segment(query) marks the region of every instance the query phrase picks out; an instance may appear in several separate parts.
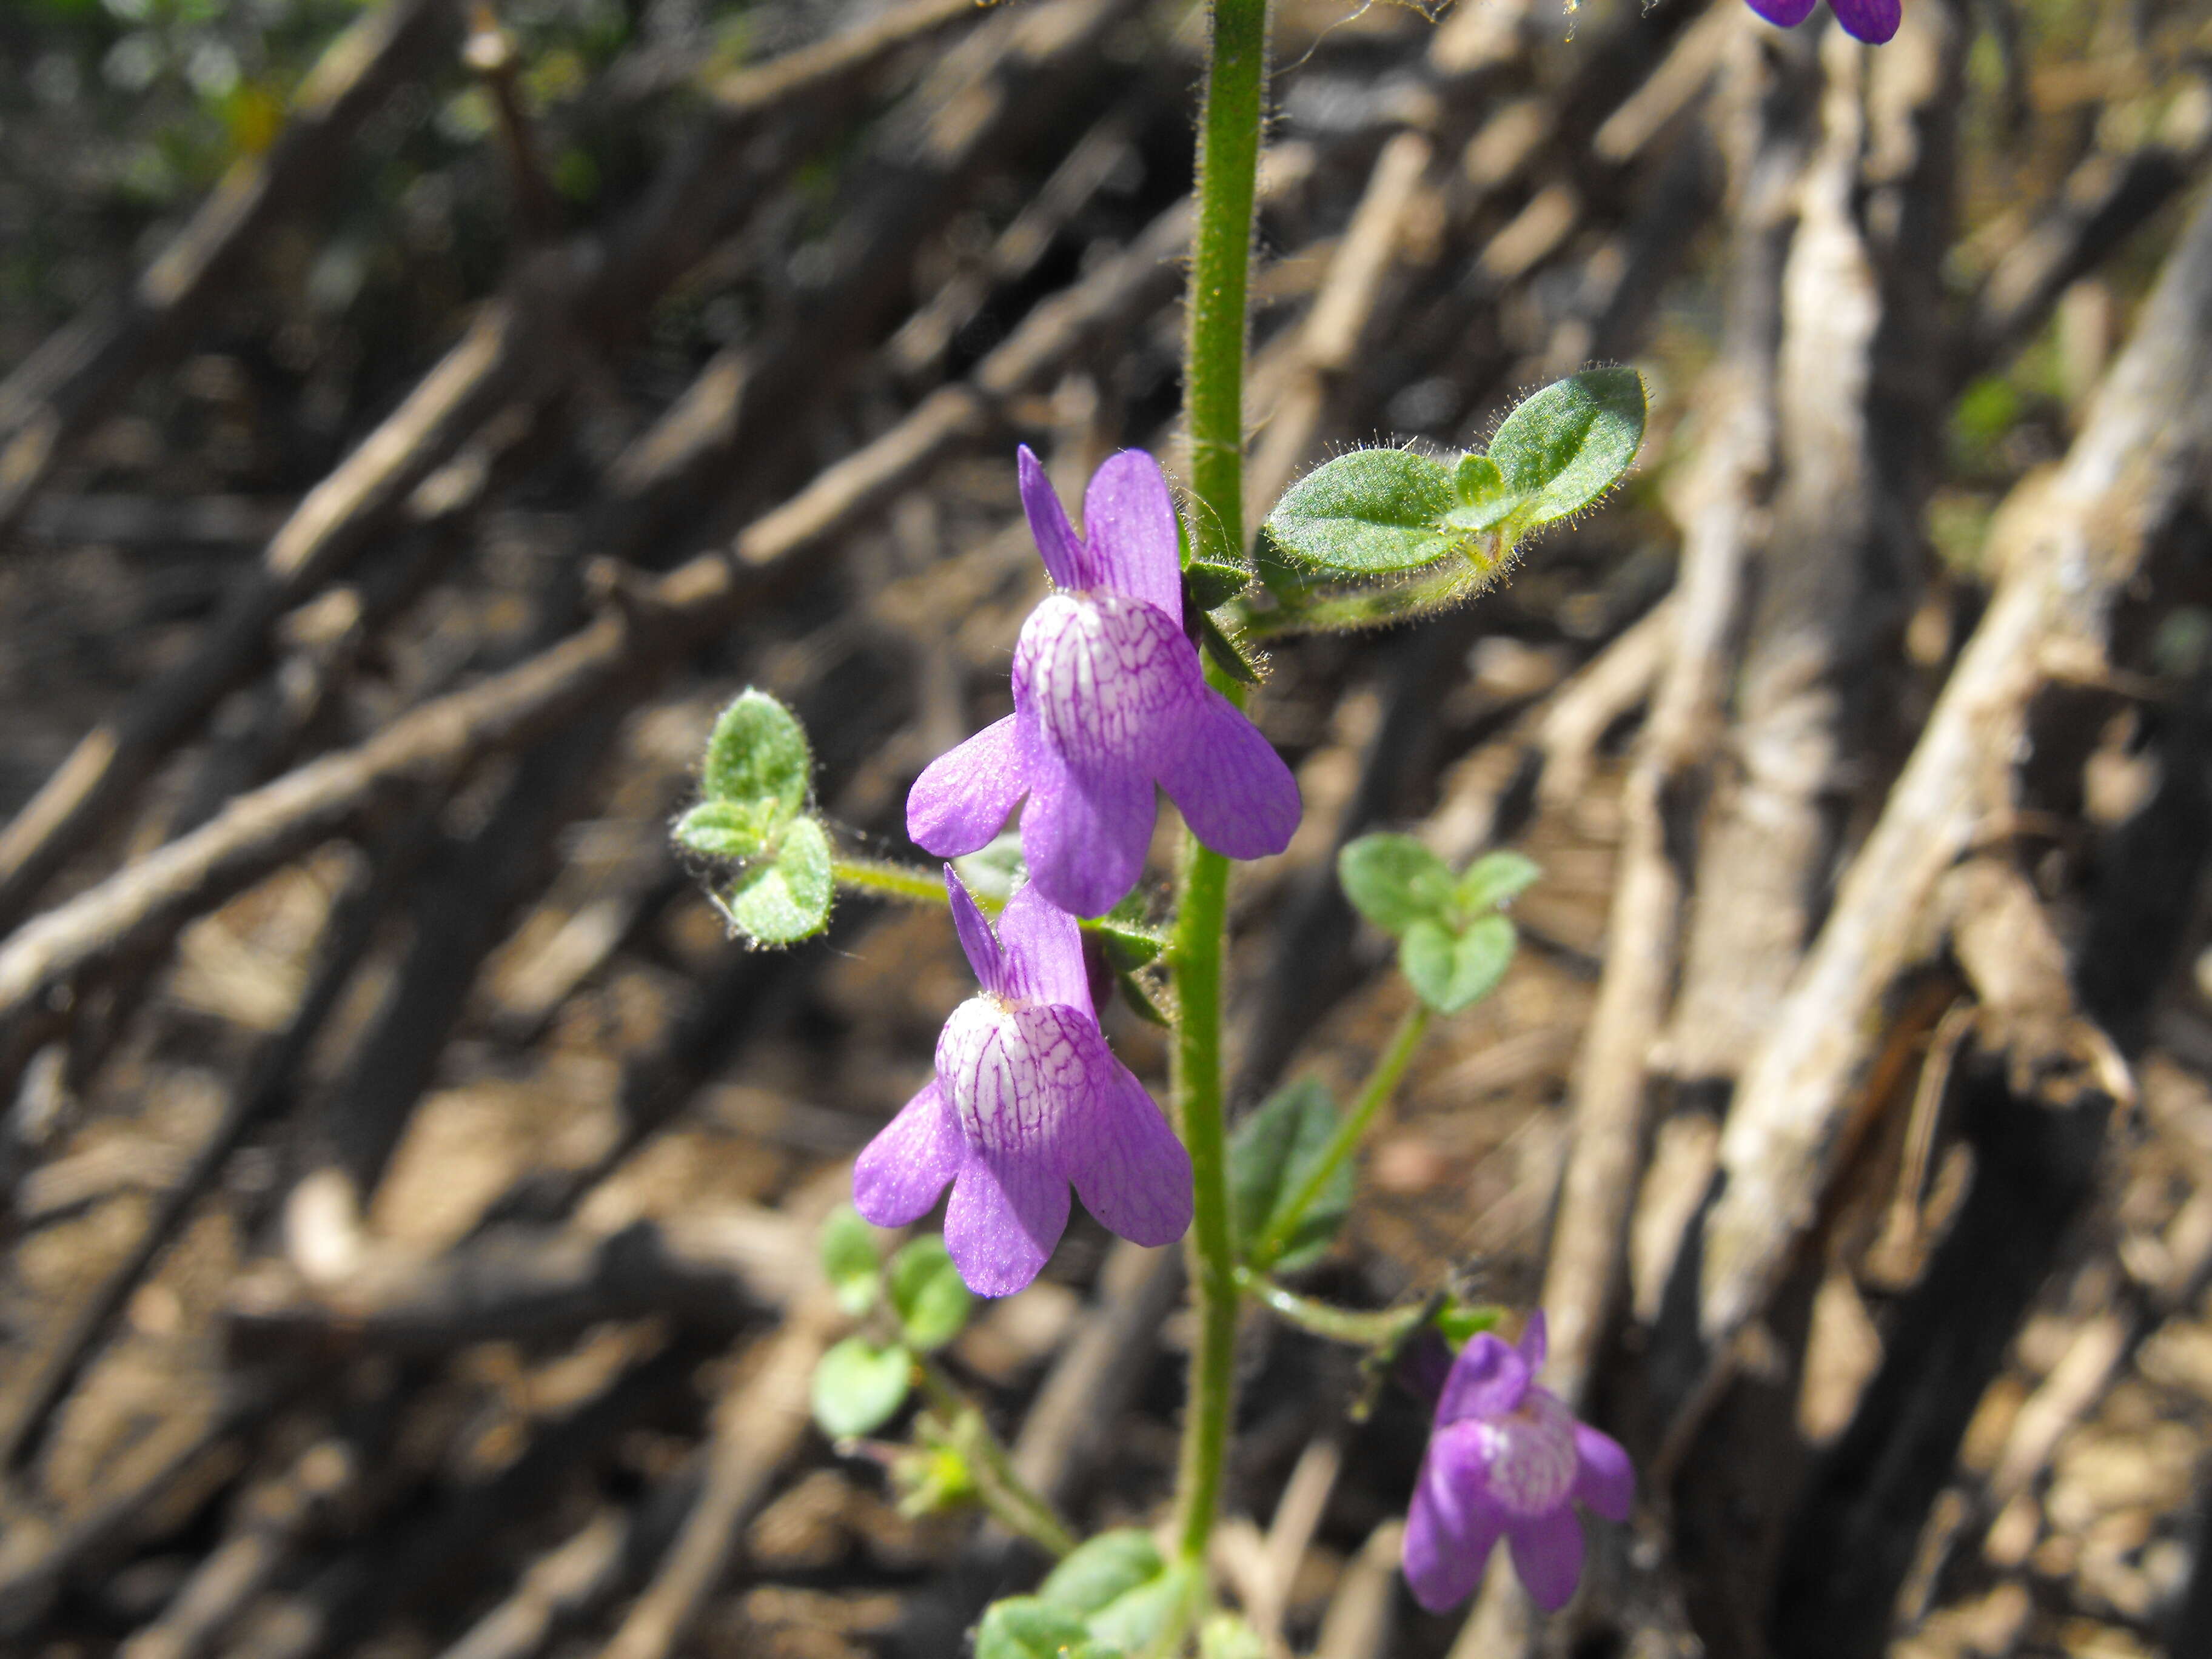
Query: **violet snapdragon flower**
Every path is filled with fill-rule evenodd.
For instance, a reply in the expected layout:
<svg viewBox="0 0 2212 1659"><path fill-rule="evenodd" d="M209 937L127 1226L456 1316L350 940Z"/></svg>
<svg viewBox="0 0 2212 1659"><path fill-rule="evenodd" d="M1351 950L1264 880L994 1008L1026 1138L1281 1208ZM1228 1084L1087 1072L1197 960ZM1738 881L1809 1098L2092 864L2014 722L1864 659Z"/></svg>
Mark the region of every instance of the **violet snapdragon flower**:
<svg viewBox="0 0 2212 1659"><path fill-rule="evenodd" d="M1831 8L1844 31L1863 42L1877 45L1889 41L1901 23L1901 0L1830 0ZM1818 0L1747 0L1754 11L1767 21L1781 27L1793 27L1804 21L1814 10Z"/></svg>
<svg viewBox="0 0 2212 1659"><path fill-rule="evenodd" d="M940 858L972 853L989 842L1023 798L1022 846L1033 883L1054 905L1076 915L1101 915L1129 892L1139 877L1154 824L1154 783L1165 789L1200 842L1234 859L1255 859L1283 851L1298 822L1299 794L1288 768L1247 717L1206 683L1196 648L1184 632L1176 513L1159 465L1143 451L1121 451L1095 472L1085 497L1086 538L1075 532L1036 457L1024 446L1018 453L1019 488L1030 525L1055 589L1024 623L1012 669L1015 712L939 758L917 780L908 799L908 835Z"/></svg>
<svg viewBox="0 0 2212 1659"><path fill-rule="evenodd" d="M1193 1174L1188 1155L1141 1083L1107 1048L1095 1012L1077 922L1030 883L1006 905L996 935L949 866L945 877L958 937L983 989L950 1016L936 1046L935 1076L861 1152L854 1167L854 1204L874 1224L903 1226L927 1212L949 1182L953 1188L945 1224L945 1244L964 1282L978 1295L1007 1296L1031 1282L1060 1239L1069 1217L1071 1182L1090 1212L1109 1230L1141 1245L1163 1246L1182 1237L1193 1218Z"/></svg>
<svg viewBox="0 0 2212 1659"><path fill-rule="evenodd" d="M1470 1596L1501 1534L1508 1540L1516 1569L1532 1597L1548 1612L1565 1605L1579 1580L1585 1546L1573 1504L1578 1500L1612 1521L1626 1521L1633 1498L1634 1474L1625 1450L1609 1437L1577 1420L1559 1400L1533 1381L1546 1355L1545 1316L1533 1312L1518 1349L1487 1332L1475 1335L1456 1358L1443 1390L1404 1534L1402 1565L1416 1598L1432 1612L1443 1612Z"/></svg>

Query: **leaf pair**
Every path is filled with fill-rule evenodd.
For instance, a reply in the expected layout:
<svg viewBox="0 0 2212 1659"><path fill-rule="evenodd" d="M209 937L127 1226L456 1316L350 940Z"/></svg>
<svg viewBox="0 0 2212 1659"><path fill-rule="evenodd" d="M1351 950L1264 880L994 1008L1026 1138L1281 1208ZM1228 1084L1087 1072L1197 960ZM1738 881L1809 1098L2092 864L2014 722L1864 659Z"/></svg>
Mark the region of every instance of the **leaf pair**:
<svg viewBox="0 0 2212 1659"><path fill-rule="evenodd" d="M1153 1649L1175 1629L1184 1627L1204 1581L1188 1564L1168 1565L1148 1533L1132 1528L1104 1533L1079 1547L1048 1575L1035 1595L1002 1600L988 1609L976 1635L975 1659L1111 1659Z"/></svg>
<svg viewBox="0 0 2212 1659"><path fill-rule="evenodd" d="M1266 558L1303 580L1358 581L1411 573L1461 553L1486 579L1501 567L1522 534L1587 508L1620 480L1640 447L1647 407L1643 381L1632 368L1603 368L1583 372L1546 387L1516 407L1501 425L1486 454L1468 453L1452 465L1409 450L1369 448L1344 455L1307 475L1283 496L1261 528Z"/></svg>
<svg viewBox="0 0 2212 1659"><path fill-rule="evenodd" d="M842 1309L858 1319L884 1303L896 1323L898 1339L885 1343L860 1334L842 1340L826 1352L813 1374L811 1401L815 1419L826 1435L841 1439L869 1433L889 1420L903 1405L912 1383L915 1355L944 1347L965 1327L973 1302L939 1237L927 1234L909 1241L884 1265L878 1256L873 1230L848 1206L834 1212L821 1236L821 1255L825 1275Z"/></svg>
<svg viewBox="0 0 2212 1659"><path fill-rule="evenodd" d="M681 845L708 857L739 861L744 867L719 904L732 924L759 945L787 945L819 933L826 925L834 890L832 853L828 836L819 820L805 813L812 762L804 730L787 708L764 692L749 689L724 711L713 730L702 775L702 800L679 820L673 832Z"/></svg>
<svg viewBox="0 0 2212 1659"><path fill-rule="evenodd" d="M1494 990L1510 964L1517 939L1513 925L1497 911L1539 878L1540 868L1520 854L1503 851L1486 854L1456 878L1436 854L1408 836L1373 834L1347 844L1339 857L1339 876L1346 896L1362 915L1400 939L1399 967L1423 1002L1438 1012L1455 1013Z"/></svg>

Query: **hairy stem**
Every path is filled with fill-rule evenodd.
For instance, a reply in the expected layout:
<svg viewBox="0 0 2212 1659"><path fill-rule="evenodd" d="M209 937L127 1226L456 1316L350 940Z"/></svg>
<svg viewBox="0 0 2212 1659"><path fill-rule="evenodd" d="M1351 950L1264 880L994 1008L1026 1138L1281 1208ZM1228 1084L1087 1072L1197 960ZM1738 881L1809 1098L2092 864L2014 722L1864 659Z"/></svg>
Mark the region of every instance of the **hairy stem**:
<svg viewBox="0 0 2212 1659"><path fill-rule="evenodd" d="M1318 1199L1338 1169L1355 1152L1381 1107L1395 1091L1426 1029L1431 1012L1425 1005L1418 1001L1404 1013L1353 1109L1340 1124L1323 1152L1251 1254L1251 1265L1261 1273L1282 1256L1314 1202Z"/></svg>
<svg viewBox="0 0 2212 1659"><path fill-rule="evenodd" d="M1402 1340L1409 1328L1422 1322L1430 1310L1424 1305L1373 1311L1347 1310L1298 1294L1248 1268L1239 1267L1236 1277L1240 1288L1282 1320L1327 1340L1358 1347L1372 1348Z"/></svg>

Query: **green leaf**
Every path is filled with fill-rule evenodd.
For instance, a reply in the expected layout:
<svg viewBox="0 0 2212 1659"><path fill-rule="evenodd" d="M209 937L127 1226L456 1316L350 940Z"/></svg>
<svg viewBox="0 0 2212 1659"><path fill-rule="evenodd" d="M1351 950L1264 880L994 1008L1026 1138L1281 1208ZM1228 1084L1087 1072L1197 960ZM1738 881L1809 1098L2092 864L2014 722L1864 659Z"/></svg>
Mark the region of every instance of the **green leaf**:
<svg viewBox="0 0 2212 1659"><path fill-rule="evenodd" d="M1260 672L1248 660L1237 643L1224 633L1208 613L1201 611L1194 613L1200 645L1220 668L1233 678L1248 684L1261 684Z"/></svg>
<svg viewBox="0 0 2212 1659"><path fill-rule="evenodd" d="M770 945L788 945L814 935L826 927L834 890L831 855L827 836L817 820L801 817L786 828L775 856L745 872L731 890L725 908L730 921L757 943Z"/></svg>
<svg viewBox="0 0 2212 1659"><path fill-rule="evenodd" d="M824 1223L820 1239L820 1254L824 1273L840 1307L848 1315L857 1318L873 1306L882 1289L882 1271L873 1231L849 1204L835 1208Z"/></svg>
<svg viewBox="0 0 2212 1659"><path fill-rule="evenodd" d="M1103 1533L1081 1544L1054 1569L1036 1592L1041 1598L1084 1617L1096 1613L1122 1595L1162 1575L1166 1565L1149 1532L1135 1528L1121 1528Z"/></svg>
<svg viewBox="0 0 2212 1659"><path fill-rule="evenodd" d="M1449 472L1435 459L1406 450L1382 448L1356 451L1323 465L1293 485L1268 515L1263 528L1273 554L1297 572L1325 579L1358 579L1418 568L1443 557L1466 539L1466 533L1443 522L1458 501Z"/></svg>
<svg viewBox="0 0 2212 1659"><path fill-rule="evenodd" d="M1034 1595L1003 1599L988 1608L975 1634L975 1659L1116 1659L1092 1641L1085 1621L1079 1615Z"/></svg>
<svg viewBox="0 0 2212 1659"><path fill-rule="evenodd" d="M811 757L804 730L794 716L772 696L749 689L722 712L710 738L702 777L702 793L708 801L732 801L757 805L771 831L798 815L805 804L811 774Z"/></svg>
<svg viewBox="0 0 2212 1659"><path fill-rule="evenodd" d="M1339 878L1348 899L1361 915L1395 936L1401 936L1417 921L1443 916L1453 898L1453 877L1439 858L1412 836L1395 834L1376 834L1358 838L1346 845L1339 855Z"/></svg>
<svg viewBox="0 0 2212 1659"><path fill-rule="evenodd" d="M1252 572L1242 564L1187 557L1182 566L1183 593L1187 612L1202 616L1237 597L1252 580Z"/></svg>
<svg viewBox="0 0 2212 1659"><path fill-rule="evenodd" d="M1542 868L1524 855L1512 851L1497 851L1476 860L1459 878L1454 896L1457 906L1464 915L1477 915L1515 898L1540 878Z"/></svg>
<svg viewBox="0 0 2212 1659"><path fill-rule="evenodd" d="M969 1318L973 1299L939 1236L928 1234L911 1240L893 1256L888 1273L889 1297L908 1344L925 1353L940 1348L959 1334Z"/></svg>
<svg viewBox="0 0 2212 1659"><path fill-rule="evenodd" d="M1516 939L1511 922L1494 915L1478 919L1456 938L1437 921L1419 921L1407 930L1401 944L1400 968L1421 1000L1438 1012L1449 1013L1466 1008L1497 987L1510 963Z"/></svg>
<svg viewBox="0 0 2212 1659"><path fill-rule="evenodd" d="M1198 1646L1199 1659L1266 1659L1268 1650L1265 1638L1246 1620L1229 1612L1217 1612L1208 1617L1200 1627Z"/></svg>
<svg viewBox="0 0 2212 1659"><path fill-rule="evenodd" d="M1135 973L1117 968L1115 971L1116 982L1132 1012L1148 1023L1170 1030L1175 1023L1171 1013L1163 1006L1156 991Z"/></svg>
<svg viewBox="0 0 2212 1659"><path fill-rule="evenodd" d="M1133 893L1103 917L1082 923L1084 932L1100 941L1110 965L1121 969L1133 969L1156 959L1166 943L1165 936L1146 921L1146 902L1141 895Z"/></svg>
<svg viewBox="0 0 2212 1659"><path fill-rule="evenodd" d="M1565 518L1595 501L1624 475L1641 445L1646 415L1646 397L1641 377L1634 369L1616 368L1587 370L1545 387L1514 410L1502 424L1487 449L1514 503L1510 516L1518 528L1529 528Z"/></svg>
<svg viewBox="0 0 2212 1659"><path fill-rule="evenodd" d="M1087 1623L1094 1642L1105 1648L1129 1653L1146 1653L1158 1650L1172 1628L1185 1626L1186 1613L1200 1589L1201 1580L1194 1565L1180 1564L1123 1593L1090 1616Z"/></svg>
<svg viewBox="0 0 2212 1659"><path fill-rule="evenodd" d="M977 851L952 860L957 874L977 900L1005 902L1028 876L1018 828L1004 832Z"/></svg>
<svg viewBox="0 0 2212 1659"><path fill-rule="evenodd" d="M693 807L679 819L673 832L677 840L690 849L710 857L740 860L754 857L763 851L780 824L773 822L758 804L736 801L706 801Z"/></svg>
<svg viewBox="0 0 2212 1659"><path fill-rule="evenodd" d="M1298 1222L1277 1256L1263 1261L1255 1252L1288 1211L1293 1200L1316 1168L1339 1123L1339 1113L1325 1085L1310 1077L1299 1079L1271 1095L1238 1124L1230 1140L1228 1176L1238 1249L1255 1268L1293 1271L1325 1253L1351 1206L1356 1176L1349 1160L1337 1167Z"/></svg>
<svg viewBox="0 0 2212 1659"><path fill-rule="evenodd" d="M1493 1305L1464 1304L1453 1298L1438 1310L1431 1322L1455 1349L1463 1346L1475 1334L1496 1328L1502 1321L1503 1310Z"/></svg>
<svg viewBox="0 0 2212 1659"><path fill-rule="evenodd" d="M1497 463L1487 456L1472 453L1463 456L1455 470L1454 483L1460 504L1447 514L1448 522L1464 529L1477 531L1491 530L1510 515L1520 500L1509 488Z"/></svg>
<svg viewBox="0 0 2212 1659"><path fill-rule="evenodd" d="M878 1346L860 1336L851 1336L830 1347L817 1364L812 1379L811 1402L814 1419L825 1434L836 1440L867 1434L888 1421L903 1404L910 1387L914 1358L902 1345Z"/></svg>

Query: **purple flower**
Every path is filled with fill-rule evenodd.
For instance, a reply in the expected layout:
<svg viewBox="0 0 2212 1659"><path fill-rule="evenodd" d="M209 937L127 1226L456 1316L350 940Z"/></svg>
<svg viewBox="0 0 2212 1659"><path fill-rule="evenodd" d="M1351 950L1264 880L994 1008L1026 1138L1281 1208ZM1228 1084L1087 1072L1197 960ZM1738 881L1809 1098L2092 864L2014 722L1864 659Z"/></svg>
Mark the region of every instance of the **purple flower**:
<svg viewBox="0 0 2212 1659"><path fill-rule="evenodd" d="M1024 446L1018 453L1020 489L1031 530L1056 590L1024 622L1012 670L1015 712L938 759L917 780L908 799L908 835L940 858L973 852L990 842L1023 798L1022 845L1033 882L1053 904L1076 915L1100 915L1125 896L1139 878L1153 826L1155 783L1165 789L1201 842L1234 859L1267 857L1285 848L1299 818L1299 793L1287 767L1249 720L1205 681L1196 648L1184 633L1176 514L1163 472L1150 455L1131 449L1109 457L1092 477L1085 501L1087 540L1075 532L1036 456Z"/></svg>
<svg viewBox="0 0 2212 1659"><path fill-rule="evenodd" d="M953 1188L944 1230L947 1247L964 1282L981 1296L1007 1296L1034 1279L1066 1229L1071 1182L1091 1212L1114 1232L1143 1245L1161 1246L1181 1237L1193 1217L1193 1173L1188 1154L1145 1088L1106 1046L1095 1013L1076 920L1049 903L1033 880L1003 910L997 936L948 866L945 878L958 935L983 989L950 1016L936 1047L935 1076L864 1149L855 1163L854 1199L860 1213L878 1226L903 1226L928 1212L949 1181Z"/></svg>
<svg viewBox="0 0 2212 1659"><path fill-rule="evenodd" d="M1516 1569L1533 1598L1548 1612L1565 1605L1581 1575L1584 1540L1572 1504L1578 1500L1614 1522L1627 1519L1634 1492L1634 1474L1624 1449L1608 1437L1576 1419L1560 1401L1533 1381L1546 1353L1545 1316L1534 1311L1517 1349L1487 1332L1474 1337L1455 1361L1440 1400L1404 1535L1403 1567L1416 1598L1431 1612L1443 1612L1470 1596L1501 1533L1509 1541Z"/></svg>
<svg viewBox="0 0 2212 1659"><path fill-rule="evenodd" d="M1832 9L1844 30L1860 41L1878 45L1890 40L1901 23L1901 0L1830 0ZM1812 13L1817 0L1747 0L1753 10L1767 21L1784 28L1796 27Z"/></svg>

